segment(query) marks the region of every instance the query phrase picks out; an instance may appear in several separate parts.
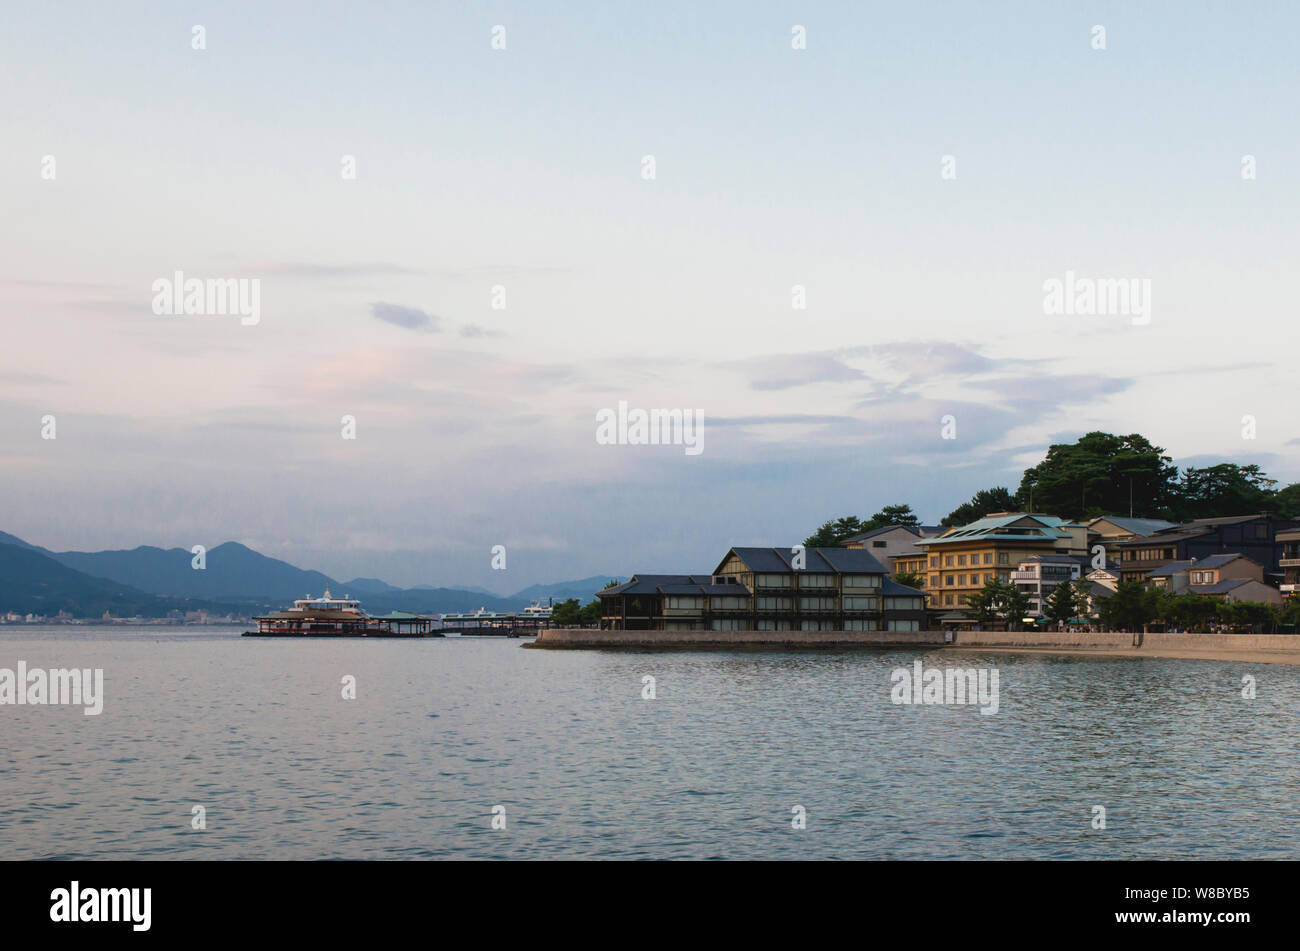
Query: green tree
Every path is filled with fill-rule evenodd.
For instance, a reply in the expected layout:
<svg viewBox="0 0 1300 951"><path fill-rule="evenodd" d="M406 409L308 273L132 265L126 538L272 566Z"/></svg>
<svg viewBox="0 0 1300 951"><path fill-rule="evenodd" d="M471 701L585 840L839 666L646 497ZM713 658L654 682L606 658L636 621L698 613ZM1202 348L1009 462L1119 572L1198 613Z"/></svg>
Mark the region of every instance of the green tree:
<svg viewBox="0 0 1300 951"><path fill-rule="evenodd" d="M944 517L941 524L945 526L957 526L969 524L991 513L997 512L1014 511L1017 507L1017 500L1006 487L997 487L979 490L971 500L958 507Z"/></svg>
<svg viewBox="0 0 1300 951"><path fill-rule="evenodd" d="M1025 615L1029 608L1029 597L1011 584L1001 582L995 578L990 578L979 591L967 597L966 607L964 611L967 617L975 620L982 624L990 623L999 619L1005 622L1008 630L1018 630Z"/></svg>
<svg viewBox="0 0 1300 951"><path fill-rule="evenodd" d="M884 507L863 524L863 531L868 531L892 525L899 525L917 527L921 524L919 518L912 510L909 504L895 504Z"/></svg>
<svg viewBox="0 0 1300 951"><path fill-rule="evenodd" d="M1158 592L1146 589L1140 581L1122 581L1118 586L1113 596L1099 603L1099 612L1103 623L1113 630L1139 631L1158 616Z"/></svg>
<svg viewBox="0 0 1300 951"><path fill-rule="evenodd" d="M836 547L852 536L892 525L920 526L919 518L908 504L887 505L865 521L855 516L847 516L825 522L811 535L804 540L803 545L808 548L817 547Z"/></svg>
<svg viewBox="0 0 1300 951"><path fill-rule="evenodd" d="M1067 580L1056 586L1047 599L1043 607L1043 613L1047 620L1056 623L1066 623L1077 616L1075 591L1073 585Z"/></svg>
<svg viewBox="0 0 1300 951"><path fill-rule="evenodd" d="M554 625L560 627L576 627L582 625L582 608L577 598L570 598L553 605L551 619Z"/></svg>
<svg viewBox="0 0 1300 951"><path fill-rule="evenodd" d="M1300 519L1300 483L1295 483L1277 491L1270 502L1270 509L1280 518L1293 520Z"/></svg>
<svg viewBox="0 0 1300 951"><path fill-rule="evenodd" d="M1277 494L1272 490L1277 481L1267 477L1258 465L1241 466L1231 463L1223 463L1205 468L1187 467L1179 483L1175 510L1178 517L1184 519L1212 518L1256 513L1270 508Z"/></svg>
<svg viewBox="0 0 1300 951"><path fill-rule="evenodd" d="M1083 578L1071 584L1074 596L1074 609L1076 618L1091 619L1094 607L1091 603L1092 599L1092 583Z"/></svg>
<svg viewBox="0 0 1300 951"><path fill-rule="evenodd" d="M924 588L925 582L925 576L919 573L907 572L899 572L892 578L895 582L901 585L918 589Z"/></svg>
<svg viewBox="0 0 1300 951"><path fill-rule="evenodd" d="M834 547L839 545L846 539L863 531L862 522L855 516L849 516L825 522L811 535L804 539L803 544L806 548L823 547Z"/></svg>
<svg viewBox="0 0 1300 951"><path fill-rule="evenodd" d="M1001 584L995 579L994 583L999 585L1001 589L1001 596L996 602L999 614L1006 624L1008 630L1020 630L1024 619L1030 608L1030 599L1028 595L1012 584Z"/></svg>
<svg viewBox="0 0 1300 951"><path fill-rule="evenodd" d="M1176 499L1177 469L1162 448L1155 446L1140 434L1121 436L1095 431L1080 437L1074 444L1052 444L1043 462L1024 471L1017 496L1024 505L1031 501L1035 511L1071 517L1089 517L1105 514L1129 514L1151 517L1169 511Z"/></svg>
<svg viewBox="0 0 1300 951"><path fill-rule="evenodd" d="M982 625L991 623L999 617L998 602L1001 592L1001 584L995 579L989 579L979 591L967 596L964 612L966 616Z"/></svg>

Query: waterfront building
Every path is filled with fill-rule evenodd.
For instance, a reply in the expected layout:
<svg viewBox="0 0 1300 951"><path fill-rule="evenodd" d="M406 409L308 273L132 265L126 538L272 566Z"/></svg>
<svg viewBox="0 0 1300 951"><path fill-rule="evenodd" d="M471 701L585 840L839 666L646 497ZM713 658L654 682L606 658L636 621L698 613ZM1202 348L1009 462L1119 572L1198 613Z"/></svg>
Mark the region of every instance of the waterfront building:
<svg viewBox="0 0 1300 951"><path fill-rule="evenodd" d="M944 526L889 525L848 538L841 544L846 548L867 550L890 571L891 577L902 573L910 573L924 576L926 553L915 544L919 539L939 536L944 530Z"/></svg>
<svg viewBox="0 0 1300 951"><path fill-rule="evenodd" d="M937 537L920 539L916 546L925 551L928 605L932 610L943 610L948 620L961 621L968 598L993 579L1009 584L1016 566L1035 555L1062 555L1083 556L1087 553L1088 529L1086 525L1052 516L1026 513L995 513L964 526L953 527Z"/></svg>
<svg viewBox="0 0 1300 951"><path fill-rule="evenodd" d="M777 630L912 631L925 629L924 592L892 582L884 566L865 549L819 548L807 549L739 547L729 549L712 573L691 575L634 575L628 582L599 592L602 630Z"/></svg>
<svg viewBox="0 0 1300 951"><path fill-rule="evenodd" d="M1011 574L1011 583L1029 598L1028 614L1037 617L1043 616L1045 603L1062 582L1076 582L1080 580L1083 569L1087 562L1087 556L1079 555L1036 554L1020 560Z"/></svg>
<svg viewBox="0 0 1300 951"><path fill-rule="evenodd" d="M1149 572L1147 576L1148 586L1162 589L1174 594L1189 593L1235 601L1250 601L1280 604L1282 599L1278 591L1266 582L1263 566L1244 555L1228 553L1205 558L1171 562Z"/></svg>
<svg viewBox="0 0 1300 951"><path fill-rule="evenodd" d="M1149 535L1115 542L1113 548L1120 564L1121 580L1145 581L1152 570L1177 561L1203 560L1213 555L1233 553L1245 555L1263 567L1264 580L1276 583L1282 580L1281 558L1284 544L1276 538L1279 532L1300 527L1295 520L1279 520L1263 514L1197 520Z"/></svg>
<svg viewBox="0 0 1300 951"><path fill-rule="evenodd" d="M1279 568L1284 572L1279 591L1285 596L1300 595L1300 529L1289 529L1277 532L1275 539L1282 549L1279 555Z"/></svg>

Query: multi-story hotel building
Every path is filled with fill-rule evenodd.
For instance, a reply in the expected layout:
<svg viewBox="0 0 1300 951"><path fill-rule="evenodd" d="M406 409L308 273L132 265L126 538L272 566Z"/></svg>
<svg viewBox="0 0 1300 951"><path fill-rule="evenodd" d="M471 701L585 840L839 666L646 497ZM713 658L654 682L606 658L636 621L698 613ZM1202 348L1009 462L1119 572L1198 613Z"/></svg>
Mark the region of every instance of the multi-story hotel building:
<svg viewBox="0 0 1300 951"><path fill-rule="evenodd" d="M1279 533L1297 527L1296 521L1280 521L1263 514L1255 515L1201 519L1147 536L1118 541L1113 544L1113 552L1118 558L1122 580L1144 581L1151 571L1173 562L1203 559L1218 554L1235 553L1245 555L1263 567L1264 578L1275 583L1281 580L1282 568L1280 564L1284 543L1277 537Z"/></svg>
<svg viewBox="0 0 1300 951"><path fill-rule="evenodd" d="M1300 529L1289 529L1277 532L1275 540L1281 547L1279 567L1284 572L1280 588L1283 596L1300 595Z"/></svg>
<svg viewBox="0 0 1300 951"><path fill-rule="evenodd" d="M1019 561L1010 577L1010 582L1029 598L1028 614L1037 617L1043 616L1045 603L1062 583L1079 581L1087 561L1087 556L1058 555L1038 554Z"/></svg>
<svg viewBox="0 0 1300 951"><path fill-rule="evenodd" d="M925 629L924 592L890 581L884 567L866 549L818 548L805 549L741 547L730 549L710 575L635 575L626 583L600 591L602 628L616 630L767 630L907 631Z"/></svg>
<svg viewBox="0 0 1300 951"><path fill-rule="evenodd" d="M928 606L955 616L965 608L969 597L994 578L1011 584L1011 576L1017 565L1035 555L1083 555L1087 553L1088 529L1086 525L1052 516L1022 513L995 513L964 526L951 528L941 536L918 540L915 545L925 550Z"/></svg>

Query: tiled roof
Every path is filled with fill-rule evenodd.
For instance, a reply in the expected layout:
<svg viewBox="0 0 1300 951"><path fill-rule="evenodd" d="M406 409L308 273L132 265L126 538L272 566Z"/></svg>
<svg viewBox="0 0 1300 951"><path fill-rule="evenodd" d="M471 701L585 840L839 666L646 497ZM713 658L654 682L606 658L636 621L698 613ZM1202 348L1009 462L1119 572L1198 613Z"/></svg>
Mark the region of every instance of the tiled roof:
<svg viewBox="0 0 1300 951"><path fill-rule="evenodd" d="M924 591L900 584L887 577L882 581L882 596L924 596Z"/></svg>
<svg viewBox="0 0 1300 951"><path fill-rule="evenodd" d="M1192 565L1192 561L1174 561L1150 571L1146 573L1146 577L1152 578L1161 577L1171 577L1176 574L1187 571Z"/></svg>
<svg viewBox="0 0 1300 951"><path fill-rule="evenodd" d="M1178 527L1177 523L1159 519L1136 518L1112 516L1102 516L1091 521L1105 520L1119 527L1136 535L1149 535L1156 532Z"/></svg>
<svg viewBox="0 0 1300 951"><path fill-rule="evenodd" d="M1194 528L1190 526L1178 526L1177 528L1159 532L1143 537L1138 537L1111 542L1114 546L1130 548L1155 547L1170 543L1211 534L1212 529L1208 527Z"/></svg>
<svg viewBox="0 0 1300 951"><path fill-rule="evenodd" d="M1053 516L1023 513L1009 513L984 517L964 526L953 527L943 535L918 541L916 545L924 547L967 541L1002 540L1022 541L1035 540L1053 541L1071 537L1063 528L1079 524ZM1016 526L1017 522L1027 521L1035 524Z"/></svg>
<svg viewBox="0 0 1300 951"><path fill-rule="evenodd" d="M799 573L866 573L885 574L887 569L866 549L828 548L810 548L805 551L805 565ZM789 573L795 571L792 563L794 555L790 548L735 547L729 550L719 566L734 554L742 560L752 571L760 573Z"/></svg>
<svg viewBox="0 0 1300 951"><path fill-rule="evenodd" d="M1250 582L1254 579L1238 578L1224 580L1212 585L1195 585L1189 586L1188 590L1194 593L1201 594L1218 594L1225 593Z"/></svg>
<svg viewBox="0 0 1300 951"><path fill-rule="evenodd" d="M861 541L872 538L878 535L898 529L902 529L910 533L919 537L921 533L915 526L895 524L885 526L844 539L844 543Z"/></svg>
<svg viewBox="0 0 1300 951"><path fill-rule="evenodd" d="M1226 553L1213 555L1197 560L1193 566L1197 569L1217 568L1245 556L1238 553Z"/></svg>
<svg viewBox="0 0 1300 951"><path fill-rule="evenodd" d="M608 596L626 594L649 594L660 593L660 586L711 584L712 575L635 575L626 582L596 593L600 596Z"/></svg>

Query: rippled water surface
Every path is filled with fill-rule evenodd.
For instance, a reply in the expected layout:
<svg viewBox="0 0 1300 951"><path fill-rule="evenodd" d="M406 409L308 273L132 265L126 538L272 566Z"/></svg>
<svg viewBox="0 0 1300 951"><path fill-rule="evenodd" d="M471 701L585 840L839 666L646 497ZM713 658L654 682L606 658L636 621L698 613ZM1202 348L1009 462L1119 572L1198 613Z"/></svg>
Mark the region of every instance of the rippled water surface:
<svg viewBox="0 0 1300 951"><path fill-rule="evenodd" d="M0 706L0 858L671 858L1299 858L1300 850L1300 668L1223 662L910 652L629 653L521 650L520 640L455 638L409 641L277 641L237 637L237 630L0 628L0 667L103 667L105 711L95 718L69 707ZM997 667L1001 709L987 717L975 707L901 706L890 703L890 672L919 658L934 666ZM1257 699L1241 698L1243 674L1257 677ZM207 830L190 829L193 805L206 808ZM357 677L357 700L341 699L343 676ZM807 829L790 828L795 805L807 809ZM1092 829L1093 805L1105 806L1107 829ZM492 829L492 809L505 806L506 830ZM655 677L656 700L641 699L645 675Z"/></svg>

